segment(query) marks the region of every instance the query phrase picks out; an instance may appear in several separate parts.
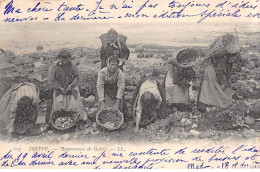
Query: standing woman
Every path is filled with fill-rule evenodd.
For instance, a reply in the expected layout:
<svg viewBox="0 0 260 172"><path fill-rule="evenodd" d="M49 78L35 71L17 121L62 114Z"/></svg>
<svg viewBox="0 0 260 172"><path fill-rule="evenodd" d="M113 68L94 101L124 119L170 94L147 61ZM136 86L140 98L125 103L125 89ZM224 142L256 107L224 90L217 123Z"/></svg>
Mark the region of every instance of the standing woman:
<svg viewBox="0 0 260 172"><path fill-rule="evenodd" d="M205 111L207 106L208 107L212 106L220 108L226 108L232 104L232 95L231 84L230 80L231 74L234 68L233 65L241 63L241 55L239 52L238 40L234 36L230 34L226 34L221 37L218 37L210 47L207 55L209 59L208 65L205 69L200 88L198 96L197 108L201 111Z"/></svg>
<svg viewBox="0 0 260 172"><path fill-rule="evenodd" d="M47 111L46 122L49 123L51 114L57 111L62 110L69 111L71 110L76 111L80 113L80 119L84 121L88 120L87 114L84 112L80 94L78 86L79 80L79 72L76 65L73 65L71 61L71 55L67 50L63 49L64 50L61 50L58 56L59 60L59 61L52 66L51 67L49 73L49 83L52 88L52 97L48 104L47 109Z"/></svg>
<svg viewBox="0 0 260 172"><path fill-rule="evenodd" d="M107 61L110 56L115 55L119 58L119 61L118 68L122 70L123 72L123 65L124 65L126 60L128 60L130 52L128 48L125 43L127 38L126 37L118 36L118 34L115 29L110 29L107 34L104 35L104 34L100 37L102 41L103 46L102 46L100 51L101 55L101 69L107 66ZM119 37L121 39L119 40ZM120 41L121 40L123 41L120 42Z"/></svg>
<svg viewBox="0 0 260 172"><path fill-rule="evenodd" d="M127 112L126 102L125 104L123 93L124 95L125 85L125 74L118 68L119 60L117 55L113 55L108 58L107 63L107 67L105 67L99 71L98 75L97 84L97 90L99 101L99 109L103 109L107 107L111 107L117 110L120 110L125 116Z"/></svg>

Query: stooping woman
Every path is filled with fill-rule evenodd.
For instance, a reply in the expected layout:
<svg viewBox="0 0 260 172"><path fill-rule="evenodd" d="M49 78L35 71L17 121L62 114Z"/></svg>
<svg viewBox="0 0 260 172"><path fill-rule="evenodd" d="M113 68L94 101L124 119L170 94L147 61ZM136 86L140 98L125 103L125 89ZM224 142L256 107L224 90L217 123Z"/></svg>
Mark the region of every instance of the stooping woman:
<svg viewBox="0 0 260 172"><path fill-rule="evenodd" d="M99 71L98 75L97 84L97 90L99 102L99 109L103 109L107 107L111 107L122 112L125 116L127 112L127 108L126 103L124 100L125 80L125 74L118 68L119 60L117 55L113 55L108 58L107 63L107 67L105 67Z"/></svg>
<svg viewBox="0 0 260 172"><path fill-rule="evenodd" d="M161 119L166 117L165 108L165 102L166 104L165 95L165 91L158 80L159 71L153 70L152 76L149 76L141 80L136 88L135 92L133 96L132 105L132 114L135 120L136 125L135 128L135 133L139 133L139 128L145 126L154 121L157 117Z"/></svg>
<svg viewBox="0 0 260 172"><path fill-rule="evenodd" d="M73 111L79 113L80 115L79 120L84 124L89 122L87 115L83 109L83 107L79 90L78 86L79 80L79 72L76 65L73 65L71 61L71 54L65 49L64 49L59 52L58 57L59 60L52 66L51 67L49 73L49 83L52 89L52 96L50 101L48 102L46 119L46 123L50 123L50 119L52 114L55 112L63 110L66 111Z"/></svg>
<svg viewBox="0 0 260 172"><path fill-rule="evenodd" d="M34 84L28 82L24 82L24 83L17 84L11 87L3 96L0 101L0 123L2 134L12 135L14 134L25 135L29 135L33 133L36 134L33 130L34 130L35 125L38 115L39 92L37 88Z"/></svg>
<svg viewBox="0 0 260 172"><path fill-rule="evenodd" d="M179 51L175 59L171 59L169 63L171 66L170 70L166 73L165 80L164 84L166 92L166 99L167 105L171 108L176 108L177 110L184 111L191 111L193 107L189 104L191 89L190 90L191 85L191 81L195 79L196 75L194 69L192 68L197 62L200 55L199 52L193 49L186 49Z"/></svg>
<svg viewBox="0 0 260 172"><path fill-rule="evenodd" d="M206 107L211 107L211 106L219 108L226 108L232 104L232 95L231 84L230 80L232 71L234 70L234 66L241 66L241 55L239 52L238 39L231 34L225 34L224 36L218 37L210 47L208 51L207 56L209 60L202 79L200 89L198 95L198 99L197 106L198 110L202 111L206 111Z"/></svg>

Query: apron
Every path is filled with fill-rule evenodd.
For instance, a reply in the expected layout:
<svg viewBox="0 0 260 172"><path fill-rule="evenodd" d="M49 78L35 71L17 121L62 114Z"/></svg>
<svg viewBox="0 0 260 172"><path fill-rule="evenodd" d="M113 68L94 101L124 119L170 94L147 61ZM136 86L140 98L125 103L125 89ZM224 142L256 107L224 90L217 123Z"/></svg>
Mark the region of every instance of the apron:
<svg viewBox="0 0 260 172"><path fill-rule="evenodd" d="M181 86L174 84L173 85L173 80L172 76L171 71L169 71L166 76L165 86L166 94L166 99L167 103L171 103L169 104L176 103L187 103L189 98L189 88L182 88Z"/></svg>
<svg viewBox="0 0 260 172"><path fill-rule="evenodd" d="M117 98L117 96L116 98L118 88L117 85L118 77L117 79L118 75L118 70L112 77L106 76L106 78L104 84L104 91L105 103L107 107L111 107L115 105ZM122 100L120 103L119 109L122 113L123 108L122 110Z"/></svg>
<svg viewBox="0 0 260 172"><path fill-rule="evenodd" d="M47 105L47 109L46 122L49 123L51 118L51 116L54 112L62 110L69 111L75 111L79 112L80 116L80 119L87 120L87 115L83 109L83 107L79 90L78 86L73 87L70 92L64 95L59 89L53 89L52 92L52 99L48 101ZM68 86L73 80L75 73L72 63L68 64L70 65L65 66L61 66L57 65L55 77L55 79L59 84L62 88L66 89Z"/></svg>
<svg viewBox="0 0 260 172"><path fill-rule="evenodd" d="M53 92L52 105L51 114L52 114L57 111L63 110L68 111L75 111L79 112L80 116L80 119L87 120L87 115L84 110L83 107L79 90L78 86L72 88L71 93L65 95L63 94L58 90L54 89Z"/></svg>
<svg viewBox="0 0 260 172"><path fill-rule="evenodd" d="M116 98L118 87L117 88L118 77L118 70L112 77L106 76L106 78L104 82L104 90L105 104L107 107L111 107L114 106L117 100L117 96ZM120 102L119 109L119 111L123 113L124 115L125 118L127 113L127 105L125 101L124 100L124 96L123 96Z"/></svg>
<svg viewBox="0 0 260 172"><path fill-rule="evenodd" d="M209 64L206 68L204 72L204 75L201 84L201 86L198 97L198 102L208 105L213 106L220 108L225 108L232 104L232 91L230 87L228 87L223 90L219 84L217 80L216 72L214 66L211 64Z"/></svg>

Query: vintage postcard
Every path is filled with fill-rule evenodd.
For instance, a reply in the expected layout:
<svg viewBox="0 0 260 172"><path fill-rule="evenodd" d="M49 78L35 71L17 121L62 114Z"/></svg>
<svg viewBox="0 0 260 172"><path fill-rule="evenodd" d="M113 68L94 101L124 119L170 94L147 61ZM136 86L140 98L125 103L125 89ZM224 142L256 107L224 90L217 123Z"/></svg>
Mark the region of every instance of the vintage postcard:
<svg viewBox="0 0 260 172"><path fill-rule="evenodd" d="M7 169L170 169L260 169L260 12L260 0L219 0L213 1L203 0L24 0L0 0L0 159L0 169Z"/></svg>

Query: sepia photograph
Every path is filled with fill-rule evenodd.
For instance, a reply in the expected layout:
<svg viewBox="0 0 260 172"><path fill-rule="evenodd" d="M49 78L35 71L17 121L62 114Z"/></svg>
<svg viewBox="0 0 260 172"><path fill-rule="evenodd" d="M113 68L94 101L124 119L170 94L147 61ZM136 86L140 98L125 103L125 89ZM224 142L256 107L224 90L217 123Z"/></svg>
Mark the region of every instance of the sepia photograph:
<svg viewBox="0 0 260 172"><path fill-rule="evenodd" d="M119 152L129 148L128 158L140 155L168 155L167 151L175 147L170 144L183 145L173 154L182 154L192 146L190 153L208 153L207 163L223 163L218 166L206 166L197 156L189 162L183 159L161 160L158 166L155 165L158 160L148 158L142 166L133 159L135 167L126 167L122 165L126 161L103 168L130 169L138 169L154 167L159 168L182 168L195 169L194 159L203 163L198 168L236 168L235 161L232 167L227 162L242 160L235 152L251 153L248 164L240 165L241 168L260 168L259 152L260 120L260 24L256 22L228 22L223 20L218 22L202 22L206 17L196 22L153 22L136 22L126 19L121 22L111 20L110 22L24 22L5 17L12 13L20 13L19 9L13 7L13 1L5 2L5 8L4 15L1 19L0 29L0 138L2 150L7 151L0 155L0 167L20 167L29 165L22 162L28 154L19 154L17 161L8 164L8 159L15 150L11 145L20 145L22 150L36 151L31 158L49 158L57 149L60 154L57 158L73 158L74 155L69 155L70 150L81 154L74 157L83 156L82 152L88 151L86 144L95 145L88 150L100 152L87 168L101 168L96 162L108 152L117 158L125 156L113 153L114 145ZM61 168L78 168L71 161L58 163ZM156 8L155 1L148 1L139 8ZM239 145L226 156L225 152L229 147L216 145ZM49 10L40 8L41 0L34 9L28 8L28 12ZM64 2L57 11L76 10L76 8L70 9ZM52 168L48 165L57 165L52 158L41 168ZM161 164L170 162L187 164L173 167ZM177 6L177 1L172 1L168 7ZM41 165L36 161L32 161L29 166ZM102 0L97 2L97 8L101 9ZM225 154L224 158L217 158L218 154ZM190 3L183 9L196 5ZM205 3L199 7L209 8ZM204 149L204 144L213 146ZM86 6L77 5L78 10ZM145 149L145 145L149 145L152 149ZM110 10L118 7L110 5ZM121 148L117 145L130 145ZM81 161L81 166L88 164ZM168 145L160 149L160 145ZM40 151L48 151L46 155ZM109 164L107 160L101 164ZM30 147L23 148L23 144ZM201 146L199 150L195 146Z"/></svg>
<svg viewBox="0 0 260 172"><path fill-rule="evenodd" d="M13 28L2 26L1 45L1 129L3 134L2 139L29 141L36 140L57 142L67 140L94 142L98 141L133 142L169 142L190 139L211 139L217 141L222 141L228 139L244 139L252 137L259 137L260 107L260 81L259 26L252 27L228 25L224 28L220 25L202 25L198 26L191 24L182 25L168 24L111 24L103 26L102 24L55 24L45 23L40 25L36 24L16 24Z"/></svg>

